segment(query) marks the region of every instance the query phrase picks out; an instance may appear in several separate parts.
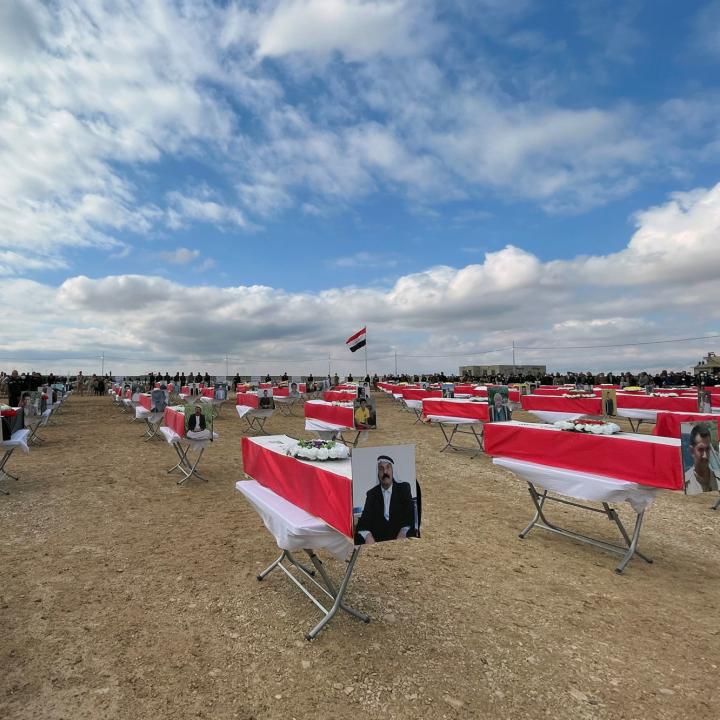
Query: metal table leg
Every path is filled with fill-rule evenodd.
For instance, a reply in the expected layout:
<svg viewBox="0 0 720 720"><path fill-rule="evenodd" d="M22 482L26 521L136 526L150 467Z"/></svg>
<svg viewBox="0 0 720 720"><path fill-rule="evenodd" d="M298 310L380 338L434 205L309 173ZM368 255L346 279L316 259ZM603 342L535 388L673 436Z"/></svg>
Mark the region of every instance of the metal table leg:
<svg viewBox="0 0 720 720"><path fill-rule="evenodd" d="M628 418L629 423L633 432L635 433L639 432L640 425L642 424L643 420L641 419L636 419Z"/></svg>
<svg viewBox="0 0 720 720"><path fill-rule="evenodd" d="M644 515L644 511L636 514L636 521L632 536L629 536L616 511L608 503L602 503L603 509L595 508L579 503L548 495L547 489L539 493L532 482L526 480L535 511L535 515L525 529L519 533L520 539L524 539L531 530L536 527L585 543L622 556L622 560L615 569L616 573L621 574L631 559L636 555L648 563L653 563L652 559L640 552L637 548ZM584 535L561 527L548 521L545 515L544 506L547 501L555 502L602 514L617 525L625 545L618 545Z"/></svg>
<svg viewBox="0 0 720 720"><path fill-rule="evenodd" d="M309 568L298 561L291 552L284 550L279 557L257 576L258 581L262 580L276 568L281 570L306 596L323 614L323 618L305 636L308 641L314 639L336 614L338 610L342 610L366 623L370 622L369 616L349 606L343 601L360 550L357 546L353 552L339 586L336 587L319 558L312 550L305 550L313 565L314 570ZM315 589L333 601L329 608L322 604L318 598L292 573L293 569L299 574L300 578L312 584ZM322 582L318 582L316 572Z"/></svg>
<svg viewBox="0 0 720 720"><path fill-rule="evenodd" d="M193 464L188 457L191 445L188 445L183 448L180 442L173 442L172 444L175 449L179 459L178 463L167 471L169 473L179 470L183 476L176 484L180 485L193 476L207 483L207 480L196 470L204 452L204 448L201 448L197 458Z"/></svg>
<svg viewBox="0 0 720 720"><path fill-rule="evenodd" d="M462 450L470 450L472 449L453 445L452 442L456 434L463 434L472 435L480 449L471 456L472 458L476 457L484 451L482 436L482 431L480 435L478 435L474 424L468 424L469 430L460 430L460 425L454 424L452 431L449 436L444 427L444 423L436 423L439 425L444 437L446 444L439 452L443 452L447 449L450 448L455 451Z"/></svg>
<svg viewBox="0 0 720 720"><path fill-rule="evenodd" d="M20 479L8 471L4 469L6 464L10 457L13 453L15 449L14 447L10 447L5 450L5 453L1 459L0 457L0 480L4 477L17 481ZM0 489L1 494L10 495L9 491L2 489Z"/></svg>
<svg viewBox="0 0 720 720"><path fill-rule="evenodd" d="M454 450L458 449L452 445L452 440L456 432L457 432L458 426L455 424L449 438L443 423L438 423L439 426L446 441L446 445L439 451L442 452L449 448Z"/></svg>

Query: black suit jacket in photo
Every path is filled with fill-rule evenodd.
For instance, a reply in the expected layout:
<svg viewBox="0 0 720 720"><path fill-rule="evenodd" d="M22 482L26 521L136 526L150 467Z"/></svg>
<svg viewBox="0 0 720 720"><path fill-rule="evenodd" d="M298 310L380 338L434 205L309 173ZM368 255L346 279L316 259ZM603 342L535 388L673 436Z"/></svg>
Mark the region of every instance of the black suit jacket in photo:
<svg viewBox="0 0 720 720"><path fill-rule="evenodd" d="M356 529L355 544L364 544L364 537L358 533L362 531L370 531L377 542L396 539L401 528L408 527L408 536L415 535L415 515L410 483L405 482L397 482L393 479L391 499L389 510L389 520L384 519L384 503L381 485L377 485L367 492L365 504Z"/></svg>
<svg viewBox="0 0 720 720"><path fill-rule="evenodd" d="M204 414L201 413L198 417L194 413L188 420L188 431L206 430L206 422ZM196 422L193 418L197 417L201 418L199 423L200 427L199 428L195 428Z"/></svg>

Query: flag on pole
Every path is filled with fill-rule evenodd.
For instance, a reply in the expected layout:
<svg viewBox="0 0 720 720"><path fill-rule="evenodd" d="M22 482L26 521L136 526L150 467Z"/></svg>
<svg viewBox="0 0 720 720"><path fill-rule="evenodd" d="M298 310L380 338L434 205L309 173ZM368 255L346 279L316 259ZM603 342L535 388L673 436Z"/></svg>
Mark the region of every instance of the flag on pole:
<svg viewBox="0 0 720 720"><path fill-rule="evenodd" d="M355 352L360 349L366 346L366 326L360 330L347 339L346 344L351 352Z"/></svg>

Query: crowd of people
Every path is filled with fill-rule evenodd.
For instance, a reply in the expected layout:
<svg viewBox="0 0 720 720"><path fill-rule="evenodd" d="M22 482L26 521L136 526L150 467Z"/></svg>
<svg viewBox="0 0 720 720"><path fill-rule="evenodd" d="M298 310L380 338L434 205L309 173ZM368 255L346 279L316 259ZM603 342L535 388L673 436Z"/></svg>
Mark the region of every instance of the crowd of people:
<svg viewBox="0 0 720 720"><path fill-rule="evenodd" d="M623 387L633 386L676 387L720 385L720 376L704 373L697 375L687 371L664 370L654 374L646 372L635 373L629 372L607 373L575 372L536 374L496 374L479 376L447 374L443 372L424 374L390 374L359 377L357 381L370 383L375 387L379 381L445 383L471 382L481 384L505 385L515 383L536 383L546 385L574 384L585 385L614 384ZM19 373L16 369L8 373L0 370L0 396L18 398L23 391L33 391L42 386L63 382L81 394L103 395L112 382L112 374L85 376L80 370L75 377L57 376L51 373L43 375L35 371ZM181 385L204 382L211 383L212 379L209 373L189 372L164 373L152 371L137 378L141 383L152 388L155 382L175 383ZM310 372L305 378L308 387L313 389L326 383L331 388L343 382L337 373L316 379ZM289 382L287 373L273 377L267 372L263 379L267 382ZM237 373L232 380L233 387L243 383L248 378ZM352 383L355 379L351 372L343 379Z"/></svg>
<svg viewBox="0 0 720 720"><path fill-rule="evenodd" d="M415 374L384 375L381 381L396 382L408 382L449 383L470 382L480 384L506 385L516 383L537 383L543 385L577 384L584 385L614 384L621 387L635 386L644 387L648 385L656 387L685 387L698 385L705 386L720 385L720 376L704 373L697 375L687 371L663 370L654 374L643 371L636 374L629 372L608 373L576 372L533 374L528 373L494 374L475 376L468 374L462 375L447 375L443 372L419 375Z"/></svg>

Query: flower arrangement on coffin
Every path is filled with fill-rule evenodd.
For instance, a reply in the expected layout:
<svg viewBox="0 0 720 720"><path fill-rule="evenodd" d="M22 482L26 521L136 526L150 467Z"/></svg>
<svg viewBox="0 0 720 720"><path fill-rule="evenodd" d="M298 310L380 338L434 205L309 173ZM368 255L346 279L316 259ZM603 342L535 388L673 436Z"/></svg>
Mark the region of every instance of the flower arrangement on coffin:
<svg viewBox="0 0 720 720"><path fill-rule="evenodd" d="M597 396L593 395L595 394L578 391L579 392L572 392L564 393L563 396L564 398L587 399L593 399Z"/></svg>
<svg viewBox="0 0 720 720"><path fill-rule="evenodd" d="M638 392L643 390L644 389L639 386L625 386L627 387L621 389L621 392Z"/></svg>
<svg viewBox="0 0 720 720"><path fill-rule="evenodd" d="M350 449L343 444L330 441L315 440L305 441L300 441L286 452L289 455L301 459L317 461L340 460L350 458Z"/></svg>
<svg viewBox="0 0 720 720"><path fill-rule="evenodd" d="M352 408L353 407L353 403L348 403L336 401L331 402L332 406L348 408Z"/></svg>
<svg viewBox="0 0 720 720"><path fill-rule="evenodd" d="M650 395L652 397L664 398L668 398L679 397L679 394L674 392L655 392Z"/></svg>
<svg viewBox="0 0 720 720"><path fill-rule="evenodd" d="M554 422L554 426L562 430L577 432L581 432L600 435L610 435L618 433L621 429L617 424L604 421L592 420L584 419L580 418L575 420Z"/></svg>

